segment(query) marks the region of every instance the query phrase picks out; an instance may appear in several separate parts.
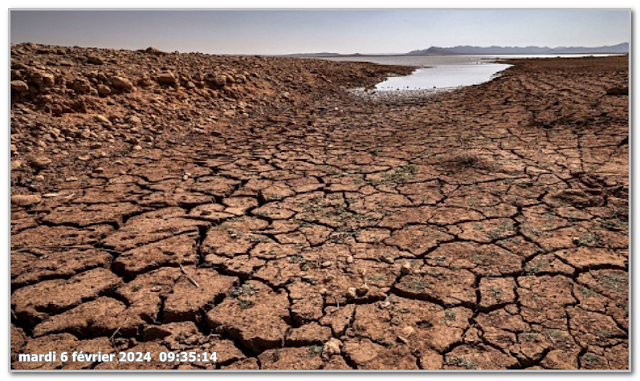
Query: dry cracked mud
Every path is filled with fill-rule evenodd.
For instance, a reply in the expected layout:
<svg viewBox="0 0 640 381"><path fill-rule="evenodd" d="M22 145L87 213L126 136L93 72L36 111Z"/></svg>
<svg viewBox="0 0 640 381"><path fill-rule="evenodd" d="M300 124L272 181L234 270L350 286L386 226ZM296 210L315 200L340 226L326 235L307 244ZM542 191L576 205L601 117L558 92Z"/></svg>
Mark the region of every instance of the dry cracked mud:
<svg viewBox="0 0 640 381"><path fill-rule="evenodd" d="M278 58L212 56L144 51L118 51L24 44L12 46L11 368L17 369L629 369L628 192L629 184L628 95L609 89L628 87L628 57L510 60L515 65L490 82L422 98L377 101L349 94L348 88L371 86L391 72L407 74L410 68ZM121 351L218 351L218 362L142 363L59 362L18 363L19 353L45 353L51 350L114 353Z"/></svg>

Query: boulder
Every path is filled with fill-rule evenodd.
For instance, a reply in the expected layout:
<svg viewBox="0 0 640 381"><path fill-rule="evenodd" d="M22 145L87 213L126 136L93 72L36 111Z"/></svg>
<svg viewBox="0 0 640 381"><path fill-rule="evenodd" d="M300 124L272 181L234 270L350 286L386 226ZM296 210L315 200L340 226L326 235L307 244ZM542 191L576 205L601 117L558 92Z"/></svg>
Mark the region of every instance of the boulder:
<svg viewBox="0 0 640 381"><path fill-rule="evenodd" d="M175 75L171 72L169 71L168 71L160 73L157 77L157 82L161 84L170 85L175 85L177 82Z"/></svg>
<svg viewBox="0 0 640 381"><path fill-rule="evenodd" d="M105 85L101 84L97 86L97 88L98 94L101 96L106 96L112 93L111 88Z"/></svg>
<svg viewBox="0 0 640 381"><path fill-rule="evenodd" d="M30 89L27 83L23 81L19 80L13 80L15 81L11 81L11 90L15 92L26 92Z"/></svg>
<svg viewBox="0 0 640 381"><path fill-rule="evenodd" d="M31 162L32 166L39 169L43 169L49 166L52 162L52 160L47 157L43 156L38 156L40 157L35 157Z"/></svg>
<svg viewBox="0 0 640 381"><path fill-rule="evenodd" d="M47 73L43 71L35 71L31 73L30 79L40 88L45 88L52 87L55 83L55 75Z"/></svg>
<svg viewBox="0 0 640 381"><path fill-rule="evenodd" d="M87 57L87 62L91 64L99 65L103 65L104 64L104 60L100 57L96 56L91 56Z"/></svg>
<svg viewBox="0 0 640 381"><path fill-rule="evenodd" d="M92 88L90 82L86 79L82 78L78 78L72 83L71 88L78 94L86 94L90 92Z"/></svg>
<svg viewBox="0 0 640 381"><path fill-rule="evenodd" d="M134 87L132 82L128 79L124 77L118 76L115 76L111 77L111 82L114 88L121 90L127 91L131 91Z"/></svg>

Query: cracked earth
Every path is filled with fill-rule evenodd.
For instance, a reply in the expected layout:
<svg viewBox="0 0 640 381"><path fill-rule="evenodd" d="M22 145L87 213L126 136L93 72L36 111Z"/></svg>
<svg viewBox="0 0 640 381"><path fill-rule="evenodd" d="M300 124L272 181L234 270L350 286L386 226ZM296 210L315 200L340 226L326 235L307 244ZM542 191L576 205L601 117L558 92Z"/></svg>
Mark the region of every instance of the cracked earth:
<svg viewBox="0 0 640 381"><path fill-rule="evenodd" d="M159 136L152 142L104 141L103 154L89 147L96 141L55 140L26 146L27 120L49 122L73 116L74 111L55 116L19 97L12 105L12 133L21 134L12 157L11 260L11 353L14 369L628 369L628 186L628 96L607 90L628 86L627 57L508 61L516 65L488 83L423 98L376 101L333 87L312 96L293 86L284 99L256 112L230 113L224 108L238 100L221 98L215 109L198 109L221 117L188 130L189 120L175 119L181 131ZM17 354L54 351L149 351L157 359L149 363L18 363ZM392 69L366 64L332 63L310 60L308 65L325 66L327 79L345 68L362 72L359 84L370 86ZM160 363L158 351L218 351L218 363ZM132 109L115 109L131 95L176 90L155 85L116 95L99 113L118 115L110 120L116 127ZM11 56L22 63L35 56L56 56L45 49L37 53L26 47ZM64 155L64 150L88 155L88 161ZM285 59L254 58L275 66Z"/></svg>

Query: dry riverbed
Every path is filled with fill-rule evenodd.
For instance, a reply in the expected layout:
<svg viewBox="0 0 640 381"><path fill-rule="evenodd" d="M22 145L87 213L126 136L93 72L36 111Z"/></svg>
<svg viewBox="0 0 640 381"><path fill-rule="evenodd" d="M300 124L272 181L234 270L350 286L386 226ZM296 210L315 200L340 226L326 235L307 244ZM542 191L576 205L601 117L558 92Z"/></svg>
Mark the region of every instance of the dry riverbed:
<svg viewBox="0 0 640 381"><path fill-rule="evenodd" d="M235 57L87 49L24 44L12 46L11 170L11 353L14 369L628 369L628 269L629 107L624 90L628 81L628 57L519 60L494 81L431 96L373 100L350 93L348 89L370 87L390 73L408 74L411 68L281 58ZM152 362L17 362L19 353L149 351ZM193 351L218 353L218 363L191 361L159 362L157 353Z"/></svg>

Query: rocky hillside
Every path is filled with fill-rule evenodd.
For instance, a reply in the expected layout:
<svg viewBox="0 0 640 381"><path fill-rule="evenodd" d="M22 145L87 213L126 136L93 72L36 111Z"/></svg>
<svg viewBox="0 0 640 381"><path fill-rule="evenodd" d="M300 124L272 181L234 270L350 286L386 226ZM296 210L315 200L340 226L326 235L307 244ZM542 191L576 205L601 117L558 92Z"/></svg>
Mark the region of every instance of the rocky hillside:
<svg viewBox="0 0 640 381"><path fill-rule="evenodd" d="M73 176L74 168L85 172L95 158L116 160L130 151L175 144L184 144L196 134L216 134L232 132L234 128L261 120L277 119L281 111L298 107L326 94L357 86L369 86L383 79L389 72L408 73L411 68L389 67L363 63L344 63L286 58L272 58L253 56L217 56L202 54L165 53L153 48L135 51L39 45L30 43L11 46L11 126L12 184L14 193L24 186L32 190L44 190L48 183L61 176Z"/></svg>

